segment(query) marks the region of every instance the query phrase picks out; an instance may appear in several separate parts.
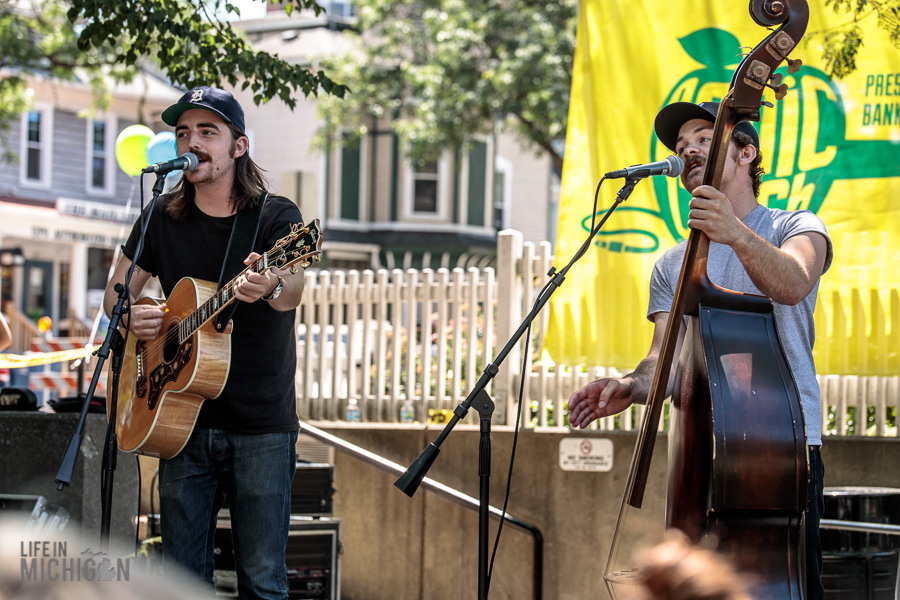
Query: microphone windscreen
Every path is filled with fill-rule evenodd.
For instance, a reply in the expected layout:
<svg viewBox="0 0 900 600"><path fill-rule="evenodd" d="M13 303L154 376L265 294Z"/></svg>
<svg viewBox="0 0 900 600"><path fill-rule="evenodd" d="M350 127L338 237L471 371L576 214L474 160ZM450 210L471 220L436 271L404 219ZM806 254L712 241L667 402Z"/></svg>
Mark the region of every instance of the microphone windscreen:
<svg viewBox="0 0 900 600"><path fill-rule="evenodd" d="M196 169L199 165L199 161L198 157L194 154L190 152L186 152L181 157L187 160L187 164L182 171L191 172Z"/></svg>
<svg viewBox="0 0 900 600"><path fill-rule="evenodd" d="M678 177L681 173L684 167L683 161L678 157L674 155L670 155L665 159L670 165L670 167L666 174L669 177Z"/></svg>

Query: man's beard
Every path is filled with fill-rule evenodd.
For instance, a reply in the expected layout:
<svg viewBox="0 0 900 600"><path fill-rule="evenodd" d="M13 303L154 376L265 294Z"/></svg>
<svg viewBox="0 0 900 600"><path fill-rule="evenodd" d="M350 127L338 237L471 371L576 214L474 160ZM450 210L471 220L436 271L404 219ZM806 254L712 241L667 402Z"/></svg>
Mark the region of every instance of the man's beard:
<svg viewBox="0 0 900 600"><path fill-rule="evenodd" d="M688 179L690 176L692 169L697 166L705 167L706 161L706 157L697 155L686 161L681 177L682 183L687 190L688 186Z"/></svg>
<svg viewBox="0 0 900 600"><path fill-rule="evenodd" d="M214 174L211 169L203 172L193 171L189 173L185 173L184 176L187 181L195 185L212 181L212 179ZM199 151L194 151L200 161L201 165L207 164L207 165L211 164L211 157L206 153Z"/></svg>

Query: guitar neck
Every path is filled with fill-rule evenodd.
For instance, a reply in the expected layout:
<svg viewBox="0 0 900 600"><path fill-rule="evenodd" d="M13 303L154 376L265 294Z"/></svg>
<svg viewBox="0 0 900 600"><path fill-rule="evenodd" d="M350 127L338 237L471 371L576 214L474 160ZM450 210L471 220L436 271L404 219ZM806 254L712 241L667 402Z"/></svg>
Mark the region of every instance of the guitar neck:
<svg viewBox="0 0 900 600"><path fill-rule="evenodd" d="M212 319L229 305L236 300L235 290L237 280L247 272L262 273L269 269L267 253L245 269L237 276L226 284L183 320L179 325L179 344L191 336L205 324Z"/></svg>
<svg viewBox="0 0 900 600"><path fill-rule="evenodd" d="M322 239L319 220L315 219L310 225L299 223L292 225L290 234L282 238L268 251L220 289L179 324L179 343L183 342L233 302L236 298L235 294L236 282L243 275L249 272L262 273L274 267L284 270L290 267L293 273L297 272L292 266L299 262L304 269L313 261L320 261Z"/></svg>

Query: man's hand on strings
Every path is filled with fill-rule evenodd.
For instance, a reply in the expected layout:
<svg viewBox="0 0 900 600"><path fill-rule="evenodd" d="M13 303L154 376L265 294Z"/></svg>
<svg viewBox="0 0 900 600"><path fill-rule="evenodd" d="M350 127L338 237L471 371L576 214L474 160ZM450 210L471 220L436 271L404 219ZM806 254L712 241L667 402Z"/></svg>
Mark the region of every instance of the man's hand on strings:
<svg viewBox="0 0 900 600"><path fill-rule="evenodd" d="M164 303L159 305L147 304L135 304L131 306L127 319L129 319L130 324L129 331L138 339L144 341L151 341L159 337L161 326L165 315L168 309L167 305Z"/></svg>
<svg viewBox="0 0 900 600"><path fill-rule="evenodd" d="M595 381L575 392L568 401L570 427L584 429L594 420L619 413L631 406L633 402L632 394L635 381L630 377L616 379L606 378Z"/></svg>
<svg viewBox="0 0 900 600"><path fill-rule="evenodd" d="M270 295L278 283L278 276L267 269L264 273L257 273L249 270L239 275L235 282L235 296L238 300L249 303L255 302L265 296ZM258 253L252 252L244 262L247 266L251 265L261 257Z"/></svg>
<svg viewBox="0 0 900 600"><path fill-rule="evenodd" d="M731 202L723 193L710 186L699 186L692 191L693 196L689 204L690 208L688 226L693 229L698 229L704 232L712 241L731 246L738 242L742 236L746 236L749 230L735 215Z"/></svg>

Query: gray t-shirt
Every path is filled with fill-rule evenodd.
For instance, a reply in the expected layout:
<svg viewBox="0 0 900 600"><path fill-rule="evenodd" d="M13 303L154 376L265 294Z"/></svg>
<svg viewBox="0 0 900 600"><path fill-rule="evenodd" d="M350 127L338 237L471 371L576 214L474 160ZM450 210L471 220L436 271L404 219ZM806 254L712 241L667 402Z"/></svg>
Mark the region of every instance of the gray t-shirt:
<svg viewBox="0 0 900 600"><path fill-rule="evenodd" d="M774 315L781 341L801 396L809 445L821 445L821 418L820 395L812 353L815 337L814 313L819 285L817 281L810 294L795 306L790 306L774 303ZM823 275L832 263L832 245L824 224L815 214L807 210L789 211L768 208L759 205L743 219L744 224L764 239L779 248L789 238L805 232L818 232L826 238L827 249ZM666 251L655 265L651 279L648 317L652 322L654 313L670 311L686 248L686 241ZM751 280L734 251L728 246L711 242L707 267L710 281L729 290L759 295L763 295Z"/></svg>

